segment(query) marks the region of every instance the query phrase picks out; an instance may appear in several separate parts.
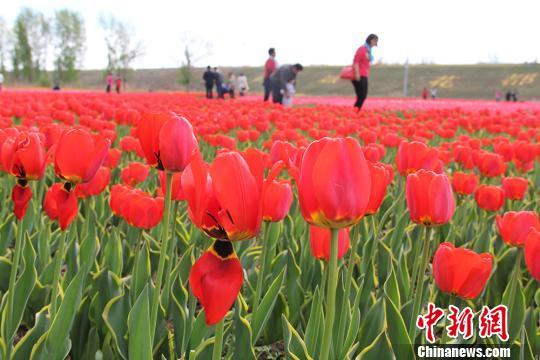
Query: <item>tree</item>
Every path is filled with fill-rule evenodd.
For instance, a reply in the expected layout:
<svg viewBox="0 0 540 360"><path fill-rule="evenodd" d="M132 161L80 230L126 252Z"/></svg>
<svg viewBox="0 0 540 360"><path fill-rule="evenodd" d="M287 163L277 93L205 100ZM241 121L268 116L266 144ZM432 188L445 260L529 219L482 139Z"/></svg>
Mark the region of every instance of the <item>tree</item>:
<svg viewBox="0 0 540 360"><path fill-rule="evenodd" d="M133 62L143 55L143 46L141 40L135 41L133 31L125 24L116 19L111 15L100 17L100 23L105 35L105 40L107 48L108 58L107 72L115 72L124 79L124 85L127 80L129 73L132 69Z"/></svg>
<svg viewBox="0 0 540 360"><path fill-rule="evenodd" d="M187 35L184 35L183 44L184 42L184 59L180 67L178 77L178 81L181 85L185 86L186 91L190 91L194 79L193 70L194 63L195 63L201 60L210 53L211 45L210 43L205 42L197 40Z"/></svg>
<svg viewBox="0 0 540 360"><path fill-rule="evenodd" d="M12 50L12 60L13 70L16 77L22 76L25 79L31 82L38 78L41 71L45 69L47 60L48 50L48 46L51 34L49 22L42 13L37 12L28 8L23 8L20 12L15 21L14 30L14 42Z"/></svg>
<svg viewBox="0 0 540 360"><path fill-rule="evenodd" d="M8 56L11 38L10 31L4 19L0 17L0 72L5 74L6 70L6 60Z"/></svg>
<svg viewBox="0 0 540 360"><path fill-rule="evenodd" d="M86 38L84 22L80 14L66 9L56 11L55 16L54 29L56 54L55 67L59 80L68 82L76 79L78 74L77 69L81 67L85 50L85 44Z"/></svg>

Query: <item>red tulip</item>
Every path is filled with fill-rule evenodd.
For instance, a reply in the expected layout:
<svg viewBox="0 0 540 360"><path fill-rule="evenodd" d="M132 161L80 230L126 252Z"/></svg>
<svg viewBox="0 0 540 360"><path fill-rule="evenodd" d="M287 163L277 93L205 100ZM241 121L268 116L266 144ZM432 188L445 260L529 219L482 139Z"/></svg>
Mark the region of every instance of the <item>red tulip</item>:
<svg viewBox="0 0 540 360"><path fill-rule="evenodd" d="M55 156L55 170L58 176L64 180L73 184L88 182L93 178L106 157L110 143L108 139L101 138L95 142L91 134L85 130L79 129L72 129L64 132L61 136L56 145Z"/></svg>
<svg viewBox="0 0 540 360"><path fill-rule="evenodd" d="M441 225L447 223L453 215L455 208L455 202L451 185L448 177L444 174L437 174L431 171L420 170L407 176L406 189L406 199L411 220L416 223L431 226Z"/></svg>
<svg viewBox="0 0 540 360"><path fill-rule="evenodd" d="M496 177L504 174L506 170L506 164L502 156L494 153L484 152L486 153L481 154L479 158L477 166L482 174L487 177Z"/></svg>
<svg viewBox="0 0 540 360"><path fill-rule="evenodd" d="M93 178L88 182L77 185L75 189L75 193L78 198L86 198L91 196L95 196L101 194L109 184L111 175L111 171L108 167L102 166L98 170Z"/></svg>
<svg viewBox="0 0 540 360"><path fill-rule="evenodd" d="M500 209L504 204L504 199L505 201L503 190L497 186L493 186L482 184L477 189L474 196L477 203L480 208L489 211L496 211Z"/></svg>
<svg viewBox="0 0 540 360"><path fill-rule="evenodd" d="M262 217L261 210L261 194L255 177L251 172L249 167L243 157L236 152L225 152L217 155L210 168L210 175L212 179L213 190L220 207L217 216L217 221L226 233L227 237L230 241L238 241L248 239L257 235L261 224Z"/></svg>
<svg viewBox="0 0 540 360"><path fill-rule="evenodd" d="M182 187L181 181L182 173L174 173L172 179L172 192L171 196L172 200L177 201L181 201L185 200L185 196ZM167 177L165 171L159 171L159 177L160 185L163 196L167 195L166 194L167 184Z"/></svg>
<svg viewBox="0 0 540 360"><path fill-rule="evenodd" d="M431 170L438 173L442 172L442 162L438 159L437 149L429 148L425 143L414 141L410 143L403 141L399 146L396 158L397 169L400 175L404 176L422 169L427 170Z"/></svg>
<svg viewBox="0 0 540 360"><path fill-rule="evenodd" d="M164 199L161 197L154 198L146 194L135 197L129 200L126 210L126 221L131 225L138 228L146 229L150 229L156 226L160 223L163 216L164 208Z"/></svg>
<svg viewBox="0 0 540 360"><path fill-rule="evenodd" d="M360 221L366 211L371 190L371 175L361 148L357 140L352 138L324 138L310 144L304 154L300 171L298 186L300 207L304 219L312 225L330 228L342 228L351 226Z"/></svg>
<svg viewBox="0 0 540 360"><path fill-rule="evenodd" d="M14 208L13 210L15 217L19 220L23 219L27 210L28 206L32 196L31 190L28 184L24 185L17 184L13 187L11 196L14 204Z"/></svg>
<svg viewBox="0 0 540 360"><path fill-rule="evenodd" d="M385 164L379 163L373 163L369 162L368 165L370 170L371 178L371 191L367 208L366 215L371 215L375 214L378 210L385 196L388 185L391 183L393 175Z"/></svg>
<svg viewBox="0 0 540 360"><path fill-rule="evenodd" d="M540 282L540 232L536 229L530 229L525 241L524 253L525 261L527 267L529 271L533 278Z"/></svg>
<svg viewBox="0 0 540 360"><path fill-rule="evenodd" d="M461 248L457 248L451 243L444 242L440 244L433 258L433 274L438 288L443 292L466 299L474 299L481 293L484 288L491 273L493 258L491 254L487 253L478 254L471 250Z"/></svg>
<svg viewBox="0 0 540 360"><path fill-rule="evenodd" d="M112 148L108 150L108 153L104 161L103 165L111 169L112 169L116 168L123 152L120 149L116 148Z"/></svg>
<svg viewBox="0 0 540 360"><path fill-rule="evenodd" d="M289 181L281 180L273 180L265 184L262 199L263 204L262 217L264 221L275 222L281 221L287 214L292 203L293 198L291 185Z"/></svg>
<svg viewBox="0 0 540 360"><path fill-rule="evenodd" d="M58 220L61 229L66 230L67 228L76 217L78 212L78 207L77 198L75 195L74 191L71 191L69 182L65 184L57 183L47 190L43 203L43 207L48 217L52 220Z"/></svg>
<svg viewBox="0 0 540 360"><path fill-rule="evenodd" d="M233 304L242 286L243 278L243 270L234 250L231 242L217 240L192 266L189 278L190 287L193 294L199 301L204 309L206 324L213 325L219 322L226 314Z"/></svg>
<svg viewBox="0 0 540 360"><path fill-rule="evenodd" d="M385 147L382 145L374 143L370 143L363 148L364 155L366 159L367 160L371 162L379 162L384 156L386 152Z"/></svg>
<svg viewBox="0 0 540 360"><path fill-rule="evenodd" d="M513 246L523 246L526 238L531 228L540 231L540 219L537 213L532 211L518 211L520 212L511 211L505 213L503 216L497 215L496 220L497 226L502 239L506 244Z"/></svg>
<svg viewBox="0 0 540 360"><path fill-rule="evenodd" d="M472 173L465 173L457 171L452 174L452 184L453 190L457 193L461 195L469 195L473 193L476 189L478 185L479 180L478 176Z"/></svg>
<svg viewBox="0 0 540 360"><path fill-rule="evenodd" d="M310 225L310 244L312 256L318 259L329 261L331 249L331 230L327 228L321 228L316 226ZM342 258L348 250L350 246L349 232L349 228L343 228L338 231L338 259Z"/></svg>
<svg viewBox="0 0 540 360"><path fill-rule="evenodd" d="M37 180L43 177L47 158L44 146L38 134L36 133L19 133L18 135L7 138L2 144L1 157L2 164L5 171L20 179L31 180Z"/></svg>
<svg viewBox="0 0 540 360"><path fill-rule="evenodd" d="M504 192L505 197L512 200L523 200L528 187L528 180L524 178L518 177L505 177L502 181L502 188Z"/></svg>
<svg viewBox="0 0 540 360"><path fill-rule="evenodd" d="M261 194L255 177L243 157L237 152L227 151L218 154L210 168L203 161L201 155L196 153L191 162L182 175L182 185L188 205L188 213L194 224L200 228L212 237L223 240L237 241L244 240L254 237L258 233L262 219L261 214Z"/></svg>
<svg viewBox="0 0 540 360"><path fill-rule="evenodd" d="M173 172L183 171L188 164L194 151L198 151L198 143L193 131L191 124L185 118L173 113L147 113L142 116L137 128L137 137L138 137L148 163L159 170L165 170Z"/></svg>
<svg viewBox="0 0 540 360"><path fill-rule="evenodd" d="M122 170L121 175L122 182L125 184L133 187L140 183L145 181L149 174L149 168L146 164L135 162L131 162Z"/></svg>

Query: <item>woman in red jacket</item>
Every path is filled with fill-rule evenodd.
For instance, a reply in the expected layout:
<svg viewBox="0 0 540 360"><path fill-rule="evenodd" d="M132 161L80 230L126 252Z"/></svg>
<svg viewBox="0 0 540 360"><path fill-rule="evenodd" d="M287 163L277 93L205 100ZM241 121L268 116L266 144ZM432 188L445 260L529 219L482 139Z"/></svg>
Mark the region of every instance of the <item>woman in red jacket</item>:
<svg viewBox="0 0 540 360"><path fill-rule="evenodd" d="M352 82L356 95L356 101L354 105L359 111L361 108L367 96L368 88L368 80L370 67L373 57L371 52L372 48L378 44L378 36L374 34L370 34L363 45L358 48L355 54L353 62L354 78Z"/></svg>

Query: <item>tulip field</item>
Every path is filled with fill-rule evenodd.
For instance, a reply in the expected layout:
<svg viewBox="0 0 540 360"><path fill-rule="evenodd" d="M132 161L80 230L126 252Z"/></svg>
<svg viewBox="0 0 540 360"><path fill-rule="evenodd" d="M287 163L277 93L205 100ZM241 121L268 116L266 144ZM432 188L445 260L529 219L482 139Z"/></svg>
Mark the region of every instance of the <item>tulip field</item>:
<svg viewBox="0 0 540 360"><path fill-rule="evenodd" d="M390 108L370 106L358 114L351 106L306 103L290 109L256 100L205 100L201 94L165 93L106 94L90 92L27 91L0 92L0 287L1 297L0 359L130 359L314 359L417 359L421 345L459 345L481 351L507 348L512 359L538 359L540 349L540 107L523 105L509 110L490 109L490 102L469 102L466 108L407 104L404 98Z"/></svg>

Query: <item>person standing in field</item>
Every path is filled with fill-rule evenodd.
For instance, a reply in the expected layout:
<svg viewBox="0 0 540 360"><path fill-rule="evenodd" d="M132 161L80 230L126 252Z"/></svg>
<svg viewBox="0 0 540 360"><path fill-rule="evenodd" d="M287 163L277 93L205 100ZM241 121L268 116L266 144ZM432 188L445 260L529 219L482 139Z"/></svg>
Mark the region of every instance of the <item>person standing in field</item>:
<svg viewBox="0 0 540 360"><path fill-rule="evenodd" d="M247 78L245 74L241 73L239 73L239 75L237 79L237 84L240 98L241 97L243 97L248 90L249 92L249 87Z"/></svg>
<svg viewBox="0 0 540 360"><path fill-rule="evenodd" d="M437 95L437 90L436 88L432 88L431 91L431 99L434 100L436 99Z"/></svg>
<svg viewBox="0 0 540 360"><path fill-rule="evenodd" d="M214 69L214 79L216 87L217 94L217 98L221 99L225 98L223 96L223 85L224 79L223 75L216 66Z"/></svg>
<svg viewBox="0 0 540 360"><path fill-rule="evenodd" d="M427 100L428 96L428 91L427 87L424 87L422 93L422 98L423 100Z"/></svg>
<svg viewBox="0 0 540 360"><path fill-rule="evenodd" d="M233 72L229 72L228 77L228 82L227 87L229 95L229 96L232 100L235 96L235 92L237 84L237 80L236 76Z"/></svg>
<svg viewBox="0 0 540 360"><path fill-rule="evenodd" d="M117 76L116 79L116 90L117 94L120 94L121 90L122 80L120 76Z"/></svg>
<svg viewBox="0 0 540 360"><path fill-rule="evenodd" d="M352 81L356 96L356 100L354 106L360 111L367 96L368 92L368 80L371 62L373 61L372 48L378 45L378 36L374 34L370 34L363 45L358 48L353 59L353 64L354 78Z"/></svg>
<svg viewBox="0 0 540 360"><path fill-rule="evenodd" d="M287 83L286 87L286 91L283 97L283 106L286 107L292 107L293 105L293 98L296 91L295 86L295 82L294 80Z"/></svg>
<svg viewBox="0 0 540 360"><path fill-rule="evenodd" d="M277 62L275 59L276 53L275 48L270 48L268 51L269 57L266 61L264 67L263 79L264 95L264 102L268 101L271 91L271 82L270 77L277 67Z"/></svg>
<svg viewBox="0 0 540 360"><path fill-rule="evenodd" d="M287 83L295 82L297 74L303 70L303 66L298 63L293 65L284 65L275 70L270 77L271 86L273 103L283 104L283 96L288 97L289 93L288 94Z"/></svg>
<svg viewBox="0 0 540 360"><path fill-rule="evenodd" d="M110 93L112 88L113 82L113 76L111 72L108 72L107 76L106 77L106 92L109 93Z"/></svg>
<svg viewBox="0 0 540 360"><path fill-rule="evenodd" d="M214 81L215 77L213 72L212 71L210 66L207 66L206 70L203 75L203 80L205 85L206 93L206 98L208 99L212 99L213 97L213 91Z"/></svg>

